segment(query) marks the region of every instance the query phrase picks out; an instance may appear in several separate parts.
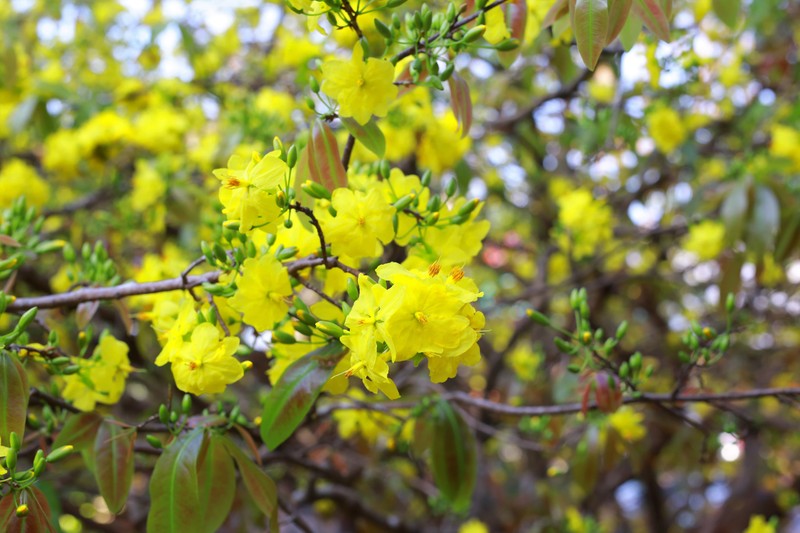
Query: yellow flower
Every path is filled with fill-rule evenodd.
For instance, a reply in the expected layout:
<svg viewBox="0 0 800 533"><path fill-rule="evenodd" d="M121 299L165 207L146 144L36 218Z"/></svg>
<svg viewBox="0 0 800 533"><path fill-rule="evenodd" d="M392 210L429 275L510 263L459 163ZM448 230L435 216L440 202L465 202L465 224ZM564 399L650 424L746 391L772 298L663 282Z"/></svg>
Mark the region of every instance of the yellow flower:
<svg viewBox="0 0 800 533"><path fill-rule="evenodd" d="M345 188L339 188L333 192L331 203L337 213L336 217L323 219L323 228L325 236L331 241L333 255L346 255L353 258L374 257L382 253L384 244L388 244L393 238L392 216L396 210L390 206L377 188L373 188L366 194L360 191L355 191Z"/></svg>
<svg viewBox="0 0 800 533"><path fill-rule="evenodd" d="M286 299L292 295L292 290L287 270L283 266L274 256L267 254L258 259L250 258L245 260L243 266L243 275L237 282L238 289L235 295L227 300L230 306L244 315L244 320L258 331L271 330L276 321L280 320L286 313L288 309Z"/></svg>
<svg viewBox="0 0 800 533"><path fill-rule="evenodd" d="M725 228L724 224L713 220L706 220L690 227L688 236L685 239L683 246L684 249L695 254L700 261L707 261L716 258L724 248Z"/></svg>
<svg viewBox="0 0 800 533"><path fill-rule="evenodd" d="M126 379L132 370L128 356L128 345L108 334L103 336L90 359L74 358L72 362L81 367L80 372L64 377L65 385L62 394L65 399L72 401L75 407L84 411L91 411L97 402L107 404L113 404L119 401L124 391Z"/></svg>
<svg viewBox="0 0 800 533"><path fill-rule="evenodd" d="M794 129L783 125L773 125L771 132L771 141L769 149L770 155L780 158L784 158L790 160L795 170L800 170L800 131Z"/></svg>
<svg viewBox="0 0 800 533"><path fill-rule="evenodd" d="M390 61L373 58L363 61L363 49L359 43L354 47L352 61L335 60L335 59L325 61L322 66L323 81L321 87L322 91L336 100L340 104L339 115L343 117L353 117L359 124L366 124L372 115L382 117L386 115L391 104L397 96L399 90L394 84L394 68Z"/></svg>
<svg viewBox="0 0 800 533"><path fill-rule="evenodd" d="M677 112L669 108L660 108L648 114L647 121L647 127L659 151L665 154L669 154L684 142L687 136L687 131Z"/></svg>
<svg viewBox="0 0 800 533"><path fill-rule="evenodd" d="M24 195L29 206L42 206L47 202L50 196L50 189L45 181L41 179L34 168L20 159L12 158L5 163L0 171L0 208L10 207L17 198Z"/></svg>
<svg viewBox="0 0 800 533"><path fill-rule="evenodd" d="M234 337L221 337L219 330L213 325L209 323L203 323L198 326L192 334L190 342L185 344L172 362L172 371L177 387L182 391L197 395L223 392L227 385L240 379L243 375L243 368L241 363L232 356L239 344L239 339Z"/></svg>
<svg viewBox="0 0 800 533"><path fill-rule="evenodd" d="M160 202L166 191L167 185L165 181L156 170L151 162L140 158L136 163L132 182L133 188L131 196L131 204L134 210L138 212L143 212Z"/></svg>
<svg viewBox="0 0 800 533"><path fill-rule="evenodd" d="M0 438L0 459L6 457L9 449L8 447L2 446L2 441ZM4 474L8 471L0 465L0 475Z"/></svg>
<svg viewBox="0 0 800 533"><path fill-rule="evenodd" d="M629 442L634 442L640 440L645 436L646 430L642 423L644 416L628 407L623 407L608 417L608 422L617 432L623 439Z"/></svg>
<svg viewBox="0 0 800 533"><path fill-rule="evenodd" d="M576 259L582 259L593 255L597 247L611 240L613 236L613 212L603 199L594 199L590 191L583 189L579 189L572 192L565 194L557 199L559 210L558 219L560 227L564 232L559 237L558 242L563 251L568 252Z"/></svg>
<svg viewBox="0 0 800 533"><path fill-rule="evenodd" d="M146 110L137 118L132 135L134 143L156 153L180 150L184 145L184 135L189 127L189 122L184 114L167 106L160 105Z"/></svg>
<svg viewBox="0 0 800 533"><path fill-rule="evenodd" d="M485 40L491 44L496 44L510 37L510 33L506 25L504 12L502 7L499 9L493 9L486 11L485 18L486 31L483 36Z"/></svg>
<svg viewBox="0 0 800 533"><path fill-rule="evenodd" d="M270 225L277 219L281 211L275 201L275 195L288 170L286 163L279 158L277 152L272 152L263 157L253 152L249 161L236 155L230 157L227 168L213 170L213 174L221 181L219 198L224 207L223 211L229 220L240 221L240 231L245 233L256 227L269 231L265 226Z"/></svg>
<svg viewBox="0 0 800 533"><path fill-rule="evenodd" d="M760 515L756 515L751 517L747 528L743 533L775 533L776 529L775 525L771 522L767 522L764 516Z"/></svg>
<svg viewBox="0 0 800 533"><path fill-rule="evenodd" d="M489 529L484 523L477 519L474 518L462 524L459 528L458 533L489 533ZM499 11L496 9L489 12L495 11Z"/></svg>

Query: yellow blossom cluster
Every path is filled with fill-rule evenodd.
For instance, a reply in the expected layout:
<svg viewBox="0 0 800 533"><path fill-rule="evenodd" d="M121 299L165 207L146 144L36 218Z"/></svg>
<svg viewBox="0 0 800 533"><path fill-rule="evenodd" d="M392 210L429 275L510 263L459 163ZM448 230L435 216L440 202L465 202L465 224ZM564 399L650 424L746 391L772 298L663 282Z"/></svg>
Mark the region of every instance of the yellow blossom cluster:
<svg viewBox="0 0 800 533"><path fill-rule="evenodd" d="M132 370L128 356L129 347L126 343L118 340L109 334L105 334L101 339L91 358L74 357L71 362L81 369L76 373L64 377L64 385L61 393L65 399L71 401L75 407L84 411L92 411L95 407L96 403L111 404L118 402L124 391L127 377Z"/></svg>
<svg viewBox="0 0 800 533"><path fill-rule="evenodd" d="M455 376L459 365L474 365L481 359L477 343L485 324L484 316L471 305L482 295L473 281L464 275L462 268L455 267L445 272L438 263L434 263L425 271L405 268L395 262L379 266L376 273L385 282L392 283L389 289L365 275L359 276L359 295L345 321L348 330L340 341L350 349L350 367L346 373L361 378L366 388L376 394L379 390L390 398L400 397L397 388L389 376L389 364L409 360L420 354L427 358L431 380L439 383Z"/></svg>

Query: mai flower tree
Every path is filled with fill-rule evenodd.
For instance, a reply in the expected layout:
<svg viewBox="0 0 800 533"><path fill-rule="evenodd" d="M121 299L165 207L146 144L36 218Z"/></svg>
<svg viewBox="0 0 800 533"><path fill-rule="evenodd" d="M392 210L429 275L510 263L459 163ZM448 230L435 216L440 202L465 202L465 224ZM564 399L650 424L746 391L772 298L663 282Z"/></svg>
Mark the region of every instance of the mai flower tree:
<svg viewBox="0 0 800 533"><path fill-rule="evenodd" d="M799 510L798 373L800 109L796 96L800 9L788 0L511 0L421 3L414 0L289 0L282 2L65 2L0 2L0 530L81 532L412 531L475 533L514 531L790 532Z"/></svg>

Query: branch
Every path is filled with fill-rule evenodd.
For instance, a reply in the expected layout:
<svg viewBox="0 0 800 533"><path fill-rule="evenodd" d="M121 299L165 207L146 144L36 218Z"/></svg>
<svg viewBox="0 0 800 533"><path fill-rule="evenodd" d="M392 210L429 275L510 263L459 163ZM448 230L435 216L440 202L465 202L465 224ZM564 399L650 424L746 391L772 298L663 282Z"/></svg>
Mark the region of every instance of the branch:
<svg viewBox="0 0 800 533"><path fill-rule="evenodd" d="M733 391L722 393L705 393L685 395L673 397L672 393L644 393L637 397L628 397L623 400L623 404L648 404L671 405L685 403L702 403L715 404L721 402L731 402L770 397L800 397L800 387L755 389L743 391ZM534 406L513 406L473 396L463 391L441 393L441 398L469 405L484 410L504 415L515 416L526 416L567 415L581 412L583 408L581 403ZM395 409L408 409L417 405L418 401L404 401L400 402L345 402L337 404L328 404L318 409L318 416L337 410L374 410L385 412ZM588 406L589 411L598 408L596 403L591 402Z"/></svg>
<svg viewBox="0 0 800 533"><path fill-rule="evenodd" d="M180 290L188 290L207 282L212 283L217 282L221 274L220 270L195 276L184 276L153 282L137 283L131 282L116 286L83 288L75 291L34 297L17 298L7 306L6 312L19 312L35 307L46 309L75 306L81 303L102 300L114 300L136 295L151 294ZM337 257L329 256L325 258L310 256L290 262L285 265L290 275L304 269L323 265L329 268L337 268L357 277L359 271L340 262Z"/></svg>

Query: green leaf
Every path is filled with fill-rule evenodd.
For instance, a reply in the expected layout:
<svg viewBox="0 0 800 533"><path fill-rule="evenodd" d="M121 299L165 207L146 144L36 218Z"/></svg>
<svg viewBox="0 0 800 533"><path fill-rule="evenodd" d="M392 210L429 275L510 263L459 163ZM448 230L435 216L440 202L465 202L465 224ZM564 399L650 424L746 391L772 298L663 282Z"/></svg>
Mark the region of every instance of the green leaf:
<svg viewBox="0 0 800 533"><path fill-rule="evenodd" d="M55 533L56 531L52 523L52 514L45 495L38 489L34 487L29 487L15 494L10 492L0 499L0 531L7 533ZM16 507L23 504L28 505L29 514L22 518L16 516Z"/></svg>
<svg viewBox="0 0 800 533"><path fill-rule="evenodd" d="M198 479L199 512L202 516L200 523L207 532L212 533L216 532L225 521L232 507L235 495L236 479L234 466L230 455L226 450L224 438L212 433L207 439L207 444L203 449L198 461L197 471Z"/></svg>
<svg viewBox="0 0 800 533"><path fill-rule="evenodd" d="M472 119L472 102L469 87L466 81L455 73L453 73L448 80L451 99L451 107L461 130L461 137L463 138L468 134L471 127Z"/></svg>
<svg viewBox="0 0 800 533"><path fill-rule="evenodd" d="M17 106L8 118L7 123L12 132L18 133L24 130L31 120L39 102L38 96L30 96L17 105Z"/></svg>
<svg viewBox="0 0 800 533"><path fill-rule="evenodd" d="M639 17L646 27L656 35L660 39L667 42L670 42L670 31L668 19L661 6L659 0L634 0L632 7L633 12Z"/></svg>
<svg viewBox="0 0 800 533"><path fill-rule="evenodd" d="M731 29L736 29L739 20L741 8L741 0L713 0L712 6L715 14L723 23Z"/></svg>
<svg viewBox="0 0 800 533"><path fill-rule="evenodd" d="M746 216L749 204L748 192L750 188L750 182L745 180L735 186L723 201L720 211L721 218L725 225L726 231L726 240L729 245L733 244L741 238L744 231Z"/></svg>
<svg viewBox="0 0 800 533"><path fill-rule="evenodd" d="M342 118L342 123L351 135L366 148L380 158L383 158L385 154L386 143L384 135L378 126L374 117L363 126L351 118Z"/></svg>
<svg viewBox="0 0 800 533"><path fill-rule="evenodd" d="M100 424L95 440L94 451L95 477L100 491L110 511L116 514L120 512L125 505L130 490L134 469L134 445L137 433L135 428L125 428L112 421L107 420Z"/></svg>
<svg viewBox="0 0 800 533"><path fill-rule="evenodd" d="M477 466L477 447L474 435L461 416L445 401L439 401L428 414L431 433L431 452L430 461L435 483L442 495L452 506L457 513L469 507L476 480Z"/></svg>
<svg viewBox="0 0 800 533"><path fill-rule="evenodd" d="M585 64L590 70L594 70L601 54L608 34L609 16L607 0L570 0L569 3L572 26L576 39L579 52Z"/></svg>
<svg viewBox="0 0 800 533"><path fill-rule="evenodd" d="M22 439L24 435L29 395L27 376L24 368L15 355L4 351L0 351L0 407L0 440L4 445L8 443L11 432L15 432Z"/></svg>
<svg viewBox="0 0 800 533"><path fill-rule="evenodd" d="M630 11L632 4L632 0L609 0L608 6L609 16L608 31L605 43L609 44L619 35L629 18Z"/></svg>
<svg viewBox="0 0 800 533"><path fill-rule="evenodd" d="M199 530L200 516L198 512L199 504L197 464L203 442L204 428L197 428L189 432L182 434L166 448L156 463L150 482L150 508L147 520L147 533L181 533Z"/></svg>
<svg viewBox="0 0 800 533"><path fill-rule="evenodd" d="M774 249L776 239L780 225L780 218L781 212L779 202L771 189L765 186L756 186L754 193L754 202L751 217L746 227L746 241L749 249L753 250L759 256Z"/></svg>
<svg viewBox="0 0 800 533"><path fill-rule="evenodd" d="M622 29L619 36L620 41L625 51L630 51L637 41L642 28L642 21L637 17L629 16Z"/></svg>
<svg viewBox="0 0 800 533"><path fill-rule="evenodd" d="M342 164L337 142L334 133L327 124L317 119L309 137L308 144L305 151L306 161L311 176L311 180L321 184L331 191L337 188L347 186L346 172Z"/></svg>
<svg viewBox="0 0 800 533"><path fill-rule="evenodd" d="M245 484L246 489L261 512L269 517L269 532L274 533L279 531L278 520L278 509L277 488L273 480L246 456L232 440L223 437L222 441L231 456L236 462Z"/></svg>
<svg viewBox="0 0 800 533"><path fill-rule="evenodd" d="M72 414L68 416L61 430L53 443L52 448L55 449L67 445L72 445L76 450L80 451L90 446L94 445L97 432L103 420L101 416L95 412L82 413Z"/></svg>
<svg viewBox="0 0 800 533"><path fill-rule="evenodd" d="M332 371L346 349L340 343L331 343L300 358L289 366L267 396L262 416L261 433L262 439L269 450L274 450L290 436L301 423L315 402L322 388L328 380Z"/></svg>

